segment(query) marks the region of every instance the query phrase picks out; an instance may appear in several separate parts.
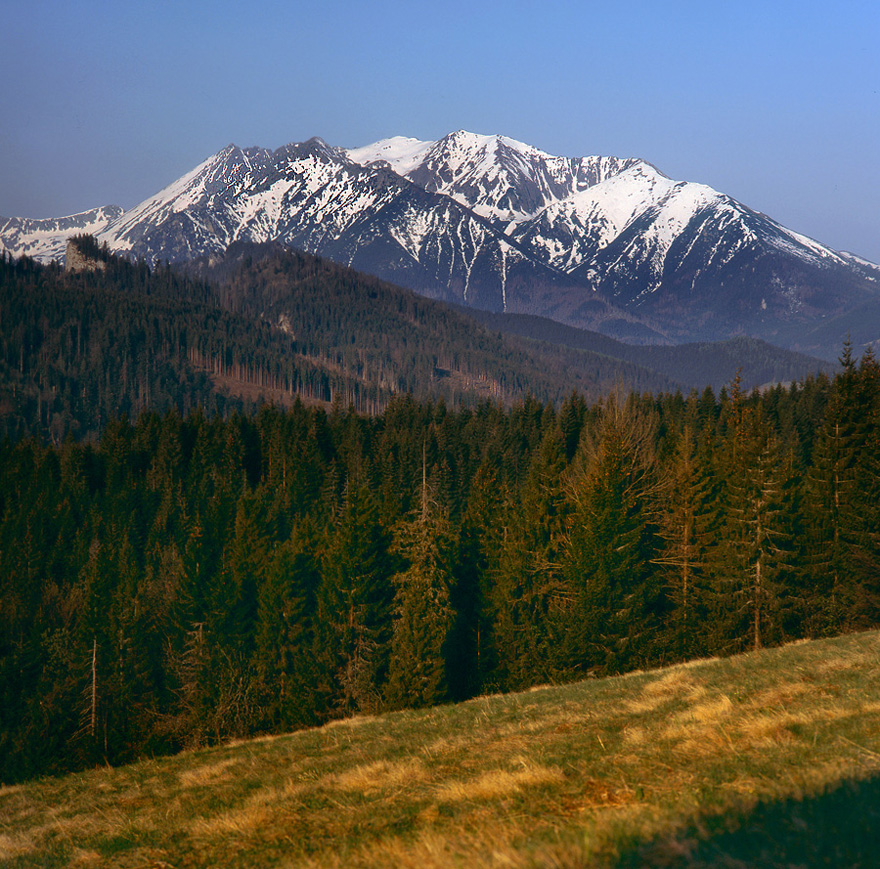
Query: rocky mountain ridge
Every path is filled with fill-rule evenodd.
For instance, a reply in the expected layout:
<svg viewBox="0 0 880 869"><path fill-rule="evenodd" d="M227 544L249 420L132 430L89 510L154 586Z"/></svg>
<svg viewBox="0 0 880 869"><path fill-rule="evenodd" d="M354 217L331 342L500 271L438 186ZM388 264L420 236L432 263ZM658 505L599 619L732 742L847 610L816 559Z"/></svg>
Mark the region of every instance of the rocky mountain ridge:
<svg viewBox="0 0 880 869"><path fill-rule="evenodd" d="M397 137L347 151L317 138L271 150L230 145L127 213L106 209L88 213L94 233L114 251L138 258L176 262L221 252L236 241L275 242L314 253L438 299L490 311L537 315L642 343L673 343L748 335L833 358L845 337L844 324L857 308L865 331L854 343L869 343L880 336L880 267L836 251L792 231L705 185L674 181L642 159L609 157L557 157L511 139L457 131L433 143ZM61 245L50 237L50 222L43 222L38 237L32 225L12 219L0 224L0 242L9 253L55 259ZM55 222L57 239L65 233L65 219Z"/></svg>

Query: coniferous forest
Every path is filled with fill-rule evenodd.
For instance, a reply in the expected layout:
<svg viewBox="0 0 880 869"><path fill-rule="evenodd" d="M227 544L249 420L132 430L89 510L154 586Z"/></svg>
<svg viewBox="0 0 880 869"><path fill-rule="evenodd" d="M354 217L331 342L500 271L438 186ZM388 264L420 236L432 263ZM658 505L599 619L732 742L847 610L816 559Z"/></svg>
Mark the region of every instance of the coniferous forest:
<svg viewBox="0 0 880 869"><path fill-rule="evenodd" d="M0 780L7 782L104 762L112 764L219 740L305 727L348 715L445 702L543 683L578 679L875 626L880 622L880 443L880 366L870 352L857 361L845 346L840 374L746 395L737 381L715 393L614 396L589 404L575 393L558 405L527 399L505 408L491 401L458 410L403 395L372 417L341 406L263 406L256 413L154 412L111 419L95 440L51 445L37 438L5 439L0 451Z"/></svg>
<svg viewBox="0 0 880 869"><path fill-rule="evenodd" d="M124 260L101 249L90 235L72 239L87 267L79 271L0 256L0 438L33 436L59 444L69 435L78 440L97 438L110 418L175 408L183 415L200 406L208 414L253 413L261 400L289 407L296 398L329 407L335 399L371 415L382 411L394 395L409 394L445 401L450 408L473 407L487 399L507 407L530 396L557 406L574 391L592 402L623 385L640 392L685 392L711 383L717 391L740 371L747 387L798 380L831 367L822 362L749 339L666 348L632 348L595 333L524 329L523 336L503 333L524 326L516 317L483 325L471 315L314 256L269 245L233 244L224 257L187 264L186 271Z"/></svg>
<svg viewBox="0 0 880 869"><path fill-rule="evenodd" d="M309 256L279 250L254 260L252 248L187 273L117 259L82 237L79 250L94 265L83 273L2 258L0 269L0 783L241 737L315 725L341 716L432 704L849 631L880 624L880 365L870 352L859 359L844 345L840 372L797 379L793 385L750 392L737 377L722 388L678 392L663 375L606 356L505 338L440 305ZM779 361L757 360L763 378Z"/></svg>
<svg viewBox="0 0 880 869"><path fill-rule="evenodd" d="M626 382L654 392L675 387L671 379L622 360L547 345L542 347L492 333L449 307L321 259L292 251L264 250L245 246L245 252L209 270L223 277L208 283L159 264L133 263L105 253L99 268L74 273L28 260L0 258L0 437L37 436L60 444L69 434L78 440L97 437L111 417L176 407L183 415L200 406L210 415L254 411L260 399L288 406L296 398L329 406L335 398L366 413L380 412L394 394L432 395L454 407L491 399L507 405L530 394L557 403L573 390L597 398L616 382ZM90 236L74 239L86 259L102 252ZM787 365L778 373L790 376Z"/></svg>

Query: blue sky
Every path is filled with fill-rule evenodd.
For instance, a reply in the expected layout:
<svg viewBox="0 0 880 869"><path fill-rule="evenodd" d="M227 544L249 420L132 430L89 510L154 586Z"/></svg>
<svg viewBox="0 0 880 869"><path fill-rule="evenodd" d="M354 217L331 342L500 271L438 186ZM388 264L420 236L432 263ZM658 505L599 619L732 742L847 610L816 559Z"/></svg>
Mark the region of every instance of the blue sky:
<svg viewBox="0 0 880 869"><path fill-rule="evenodd" d="M397 134L432 140L456 129L508 135L554 154L641 156L675 179L703 182L824 243L880 262L880 2L690 0L594 2L590 0L486 0L422 2L321 0L306 2L231 2L2 0L0 41L0 215L40 217L59 216L110 203L130 208L229 143L272 147L319 135L331 144L352 147Z"/></svg>

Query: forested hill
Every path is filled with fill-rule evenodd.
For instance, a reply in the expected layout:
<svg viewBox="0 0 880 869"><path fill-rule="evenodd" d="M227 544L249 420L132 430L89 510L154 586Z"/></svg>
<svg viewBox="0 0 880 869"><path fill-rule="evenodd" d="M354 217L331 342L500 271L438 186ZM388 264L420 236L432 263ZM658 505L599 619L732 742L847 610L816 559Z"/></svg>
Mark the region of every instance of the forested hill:
<svg viewBox="0 0 880 869"><path fill-rule="evenodd" d="M222 281L208 282L158 265L154 268L110 256L87 237L77 241L100 267L74 272L28 260L0 258L0 436L36 435L59 443L67 436L96 437L111 417L175 408L184 415L197 406L211 414L254 408L259 401L290 405L297 397L306 402L350 404L362 412L379 412L396 393L443 400L454 407L491 399L505 406L528 395L559 402L574 390L595 399L617 385L651 391L675 389L674 381L632 364L570 349L536 348L489 331L471 319L444 306L314 257L281 250L268 251L269 258L230 260Z"/></svg>
<svg viewBox="0 0 880 869"><path fill-rule="evenodd" d="M566 384L575 377L588 400L603 396L614 388L648 391L704 389L708 385L716 391L739 375L744 389L801 381L820 372L831 373L836 367L822 360L745 337L725 341L665 346L634 346L588 330L579 329L544 318L521 314L502 314L433 302L332 262L270 244L262 245L239 243L230 247L223 258L202 258L185 266L183 270L224 288L224 302L247 314L298 323L298 337L314 354L336 343L340 352L374 358L373 369L391 357L393 370L404 367L413 348L412 325L417 322L429 339L426 343L444 370L471 364L468 357L478 353L482 368L488 368L485 358L502 356L504 364L525 368L530 383L541 384L539 373L554 383ZM532 389L533 396L548 397L552 391ZM475 329L475 321L490 330L489 337ZM522 354L538 365L523 365Z"/></svg>
<svg viewBox="0 0 880 869"><path fill-rule="evenodd" d="M559 403L574 389L593 401L617 387L651 392L676 390L680 384L659 371L591 351L531 341L484 327L470 313L422 296L322 258L273 244L238 243L229 248L223 258L205 258L186 264L182 270L219 286L222 303L238 313L275 324L295 337L298 349L312 359L328 357L331 363L397 392L410 392L419 398L451 397L454 404L472 402L474 396L496 400L507 405L528 395Z"/></svg>
<svg viewBox="0 0 880 869"><path fill-rule="evenodd" d="M33 434L59 442L67 436L96 437L110 417L175 407L182 415L199 406L210 414L252 409L261 401L288 406L298 397L307 403L352 405L361 412L379 413L393 396L409 392L421 399L443 399L450 407L473 406L487 398L507 407L529 395L558 405L574 391L592 402L614 390L660 393L729 383L739 370L745 387L803 379L828 365L755 342L660 348L631 347L574 329L565 335L536 333L512 334L511 321L478 323L475 316L313 256L270 245L235 244L223 257L189 263L184 270L129 262L111 255L86 235L75 240L84 260L100 265L75 271L4 257L0 261L0 437Z"/></svg>
<svg viewBox="0 0 880 869"><path fill-rule="evenodd" d="M880 365L868 354L858 364L845 352L842 373L746 396L735 382L729 392L609 398L591 406L575 395L556 407L529 398L506 409L493 401L462 409L397 396L376 416L318 406L264 407L255 415L156 414L110 422L96 441L48 446L32 438L0 445L0 783L83 765L111 763L234 737L289 730L360 712L416 706L718 654L880 625L880 425Z"/></svg>
<svg viewBox="0 0 880 869"><path fill-rule="evenodd" d="M553 344L592 352L660 372L685 388L701 390L708 385L717 391L729 383L738 373L746 389L777 383L790 383L820 372L830 373L836 368L832 364L816 358L772 345L762 340L743 336L721 341L671 345L645 345L624 343L597 332L576 328L544 318L522 314L504 314L469 309L470 315L489 328L511 335L518 335Z"/></svg>

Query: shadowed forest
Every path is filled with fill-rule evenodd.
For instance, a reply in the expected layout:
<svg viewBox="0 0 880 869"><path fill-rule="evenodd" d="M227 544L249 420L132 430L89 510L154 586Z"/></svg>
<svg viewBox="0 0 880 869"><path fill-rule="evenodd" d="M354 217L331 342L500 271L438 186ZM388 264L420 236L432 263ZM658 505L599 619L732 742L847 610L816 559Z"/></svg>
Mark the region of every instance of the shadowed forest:
<svg viewBox="0 0 880 869"><path fill-rule="evenodd" d="M68 437L95 440L112 418L175 408L184 416L200 406L207 415L253 414L261 400L288 407L297 399L329 408L335 399L366 414L382 413L393 397L407 394L444 401L449 408L474 407L487 400L508 408L530 396L558 407L573 391L593 403L624 384L628 390L655 394L727 385L739 370L746 388L777 382L794 382L833 368L826 363L751 339L668 347L631 347L596 333L564 328L536 318L494 317L484 327L474 316L322 259L271 245L233 244L222 259L189 263L185 274L160 264L132 263L108 253L89 235L72 239L85 265L80 272L0 256L0 438L36 437L59 445Z"/></svg>
<svg viewBox="0 0 880 869"><path fill-rule="evenodd" d="M4 441L0 451L0 777L4 783L105 762L112 764L216 741L306 727L346 715L433 704L543 683L568 681L875 626L880 622L880 427L880 366L870 352L857 361L846 346L839 374L747 395L736 380L718 393L613 396L590 405L575 394L557 406L528 398L507 408L489 400L465 409L398 396L377 416L301 404L223 416L172 411L111 420L93 442Z"/></svg>

